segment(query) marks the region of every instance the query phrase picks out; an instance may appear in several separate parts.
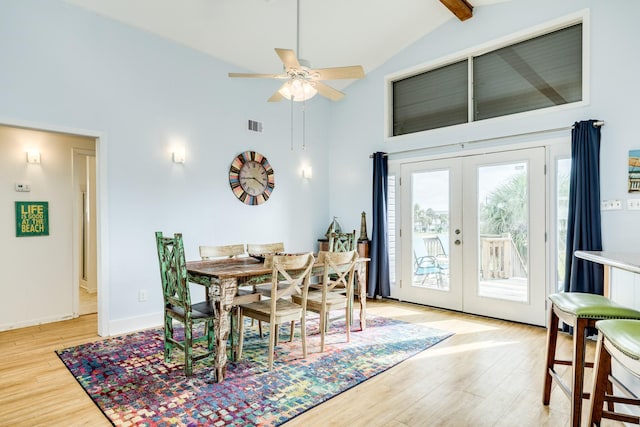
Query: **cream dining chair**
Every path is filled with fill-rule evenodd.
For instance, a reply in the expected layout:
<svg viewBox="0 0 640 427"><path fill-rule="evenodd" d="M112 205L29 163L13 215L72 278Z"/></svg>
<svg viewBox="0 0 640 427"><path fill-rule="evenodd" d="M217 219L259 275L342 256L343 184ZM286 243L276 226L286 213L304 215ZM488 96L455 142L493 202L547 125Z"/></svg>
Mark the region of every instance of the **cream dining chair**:
<svg viewBox="0 0 640 427"><path fill-rule="evenodd" d="M241 316L249 317L270 324L268 363L268 368L270 372L273 366L275 345L278 340L279 325L290 322L300 321L303 355L306 359L306 301L311 271L315 261L313 254L309 253L300 255L275 255L266 262L271 265L272 274L271 291L271 299L240 305ZM244 322L240 322L240 335L238 355L241 359L244 337ZM302 306L291 301L291 295L301 295ZM293 330L291 328L290 341L293 341Z"/></svg>
<svg viewBox="0 0 640 427"><path fill-rule="evenodd" d="M247 252L250 256L253 255L276 254L284 252L284 242L275 242L277 243L255 244L247 244Z"/></svg>
<svg viewBox="0 0 640 427"><path fill-rule="evenodd" d="M284 253L284 243L280 242L275 243L259 244L247 244L247 253L251 256L259 256L265 260L271 257L271 256ZM271 283L264 283L262 284L254 285L254 289L259 292L264 296L270 298L271 296Z"/></svg>
<svg viewBox="0 0 640 427"><path fill-rule="evenodd" d="M226 258L224 257L232 258L236 257L245 253L244 244L233 244L235 245L211 246L199 246L199 250L200 256L203 260L221 258Z"/></svg>
<svg viewBox="0 0 640 427"><path fill-rule="evenodd" d="M345 332L348 343L350 339L350 329L352 317L351 307L353 299L353 288L355 267L358 257L357 251L339 252L320 251L317 262L324 265L321 285L320 289L308 293L305 309L318 313L320 317L320 329L321 333L320 352L324 351L325 334L328 328L329 316L331 311L341 309L345 310ZM302 305L302 299L300 295L292 295L292 301Z"/></svg>

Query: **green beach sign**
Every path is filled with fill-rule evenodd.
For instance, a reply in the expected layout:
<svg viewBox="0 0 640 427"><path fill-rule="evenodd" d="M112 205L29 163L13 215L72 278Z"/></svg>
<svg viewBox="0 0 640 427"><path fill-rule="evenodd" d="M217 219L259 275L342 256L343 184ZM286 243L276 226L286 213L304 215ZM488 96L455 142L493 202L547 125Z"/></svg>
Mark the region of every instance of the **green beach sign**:
<svg viewBox="0 0 640 427"><path fill-rule="evenodd" d="M44 236L49 235L48 208L48 202L31 202L15 201L16 223L16 237L39 236Z"/></svg>

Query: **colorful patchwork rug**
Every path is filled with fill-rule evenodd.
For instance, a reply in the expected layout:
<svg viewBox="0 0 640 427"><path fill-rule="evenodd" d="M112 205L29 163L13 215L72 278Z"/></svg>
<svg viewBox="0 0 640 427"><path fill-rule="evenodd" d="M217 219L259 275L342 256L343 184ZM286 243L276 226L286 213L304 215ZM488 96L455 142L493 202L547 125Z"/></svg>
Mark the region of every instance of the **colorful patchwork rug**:
<svg viewBox="0 0 640 427"><path fill-rule="evenodd" d="M452 335L448 332L391 319L369 315L365 332L353 325L350 342L346 342L343 320L333 320L325 339L325 352L319 353L319 333L317 316L307 322L307 358L303 359L298 326L293 342L281 342L276 348L273 371L267 371L268 337L260 338L256 326L252 329L247 323L242 360L228 363L226 380L222 383L215 383L215 372L209 359L195 363L193 377L185 377L180 352L175 350L170 364L163 361L163 333L161 328L143 331L57 351L58 356L97 405L115 426L197 426L202 425L265 426L280 425L315 406L386 370ZM282 328L281 339L288 339L288 328Z"/></svg>

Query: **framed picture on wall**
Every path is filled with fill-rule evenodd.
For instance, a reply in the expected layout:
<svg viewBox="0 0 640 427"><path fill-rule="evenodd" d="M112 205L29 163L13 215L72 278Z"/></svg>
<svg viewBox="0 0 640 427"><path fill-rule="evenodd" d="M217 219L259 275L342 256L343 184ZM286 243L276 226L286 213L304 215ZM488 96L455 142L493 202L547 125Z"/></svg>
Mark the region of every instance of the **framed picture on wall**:
<svg viewBox="0 0 640 427"><path fill-rule="evenodd" d="M45 236L49 235L48 208L48 202L16 201L15 203L16 221L16 237L39 236Z"/></svg>
<svg viewBox="0 0 640 427"><path fill-rule="evenodd" d="M640 149L639 149L629 151L628 174L628 192L633 193L640 192Z"/></svg>

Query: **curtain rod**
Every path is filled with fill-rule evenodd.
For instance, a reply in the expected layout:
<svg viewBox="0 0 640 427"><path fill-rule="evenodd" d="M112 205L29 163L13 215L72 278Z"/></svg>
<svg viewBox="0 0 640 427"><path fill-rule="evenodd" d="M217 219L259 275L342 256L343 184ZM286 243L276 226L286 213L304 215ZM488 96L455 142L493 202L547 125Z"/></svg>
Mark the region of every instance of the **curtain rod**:
<svg viewBox="0 0 640 427"><path fill-rule="evenodd" d="M465 144L474 144L484 142L517 137L548 133L569 130L573 130L575 126L571 126L551 129L533 131L516 134L494 137L448 144L440 145L432 147L428 147L405 150L383 154L384 157L397 154L403 154L418 151L423 151L431 149L449 147L460 146L464 149ZM606 123L603 121L595 121L593 124L594 127L602 127ZM373 159L373 153L368 157Z"/></svg>

